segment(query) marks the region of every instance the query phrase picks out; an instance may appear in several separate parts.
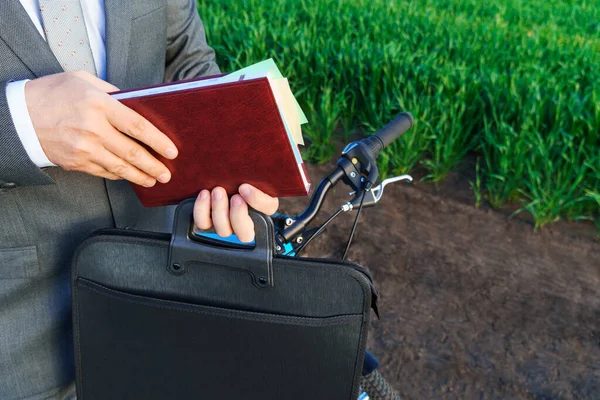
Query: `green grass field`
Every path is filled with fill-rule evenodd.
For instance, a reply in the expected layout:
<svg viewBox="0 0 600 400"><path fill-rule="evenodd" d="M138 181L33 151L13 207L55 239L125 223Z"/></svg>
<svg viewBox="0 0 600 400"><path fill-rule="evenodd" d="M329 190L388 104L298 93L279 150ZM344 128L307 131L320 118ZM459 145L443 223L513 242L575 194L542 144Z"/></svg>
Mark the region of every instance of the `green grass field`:
<svg viewBox="0 0 600 400"><path fill-rule="evenodd" d="M381 156L383 170L396 174L424 168L427 180L439 181L470 153L477 155L476 178L472 183L477 199L486 199L496 208L512 200L522 203L521 211L532 213L538 227L558 219L591 219L600 227L598 212L600 208L600 0L346 0L216 0L197 0L198 9L205 23L209 42L216 50L221 68L229 72L272 56L290 82L311 123L303 130L312 143L305 155L314 161L323 162L333 156L332 133L341 125L347 134L356 129L377 130L400 111L410 110L418 121L413 129Z"/></svg>

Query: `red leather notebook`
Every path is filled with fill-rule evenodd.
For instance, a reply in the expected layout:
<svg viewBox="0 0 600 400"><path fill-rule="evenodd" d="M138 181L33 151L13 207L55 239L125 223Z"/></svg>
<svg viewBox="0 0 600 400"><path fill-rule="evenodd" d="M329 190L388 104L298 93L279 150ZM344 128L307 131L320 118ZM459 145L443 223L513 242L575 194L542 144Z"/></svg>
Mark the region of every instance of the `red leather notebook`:
<svg viewBox="0 0 600 400"><path fill-rule="evenodd" d="M240 184L248 183L275 197L306 196L310 190L310 183L298 148L288 134L267 77L217 85L123 99L119 100L146 118L171 139L178 148L179 154L175 160L170 160L150 151L171 170L172 180L166 184L157 183L152 189L132 184L142 204L147 207L176 204L187 198L194 197L202 190L223 186L230 196L236 193ZM131 92L123 91L112 95Z"/></svg>

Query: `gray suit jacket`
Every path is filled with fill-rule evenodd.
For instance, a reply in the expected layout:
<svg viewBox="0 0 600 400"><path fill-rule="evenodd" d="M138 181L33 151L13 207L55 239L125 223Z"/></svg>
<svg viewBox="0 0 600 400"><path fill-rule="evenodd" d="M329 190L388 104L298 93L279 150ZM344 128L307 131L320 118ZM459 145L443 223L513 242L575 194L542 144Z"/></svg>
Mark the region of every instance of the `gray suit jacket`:
<svg viewBox="0 0 600 400"><path fill-rule="evenodd" d="M35 399L58 398L60 390L73 380L70 304L70 262L74 249L82 240L96 229L116 226L169 231L169 216L165 209L143 209L126 182L110 181L54 167L41 170L30 161L17 135L9 112L4 88L9 80L31 79L63 71L18 0L0 0L0 399ZM206 43L204 29L192 0L105 0L107 67L108 81L122 89L218 73L213 51Z"/></svg>

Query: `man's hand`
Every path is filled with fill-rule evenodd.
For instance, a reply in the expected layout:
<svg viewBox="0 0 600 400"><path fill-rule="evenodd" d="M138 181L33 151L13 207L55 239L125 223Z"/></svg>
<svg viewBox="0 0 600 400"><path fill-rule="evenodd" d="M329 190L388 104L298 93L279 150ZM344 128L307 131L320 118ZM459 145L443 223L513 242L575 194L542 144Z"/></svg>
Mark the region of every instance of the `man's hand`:
<svg viewBox="0 0 600 400"><path fill-rule="evenodd" d="M25 92L27 107L35 130L43 150L50 161L66 170L80 171L93 175L110 179L124 179L148 187L155 185L156 181L167 183L171 177L169 170L143 147L133 139L140 141L167 158L172 159L177 156L177 149L171 140L144 118L106 93L119 90L114 86L84 71L73 71L46 76L26 83Z"/></svg>
<svg viewBox="0 0 600 400"><path fill-rule="evenodd" d="M271 197L250 185L244 184L239 187L239 194L234 195L229 201L225 190L220 187L213 189L212 193L207 190L201 191L196 200L193 213L196 226L201 229L208 229L214 226L215 230L220 237L228 237L234 232L241 242L251 242L254 238L254 224L248 213L248 205L260 212L270 215L277 211L279 204L278 199Z"/></svg>

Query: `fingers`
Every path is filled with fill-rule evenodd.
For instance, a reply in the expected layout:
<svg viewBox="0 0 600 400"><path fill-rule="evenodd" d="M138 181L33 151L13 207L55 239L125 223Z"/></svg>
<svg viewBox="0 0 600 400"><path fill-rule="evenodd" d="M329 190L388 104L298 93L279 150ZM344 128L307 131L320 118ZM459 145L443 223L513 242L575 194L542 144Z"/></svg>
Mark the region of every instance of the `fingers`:
<svg viewBox="0 0 600 400"><path fill-rule="evenodd" d="M279 206L279 200L268 195L256 188L248 184L242 184L239 188L239 192L245 201L254 209L267 215L271 215L275 213Z"/></svg>
<svg viewBox="0 0 600 400"><path fill-rule="evenodd" d="M225 190L219 187L214 189L212 194L207 190L202 190L195 201L193 212L194 221L197 227L202 230L210 229L213 225L214 220L215 231L223 238L235 233L239 240L243 242L251 242L254 238L254 224L248 213L248 206L241 196L237 195L233 196L231 200L231 205L229 208L227 196ZM212 204L212 216L211 213L211 202Z"/></svg>
<svg viewBox="0 0 600 400"><path fill-rule="evenodd" d="M121 177L114 174L110 173L103 167L97 164L91 164L86 172L89 174L111 180L119 180L123 179Z"/></svg>
<svg viewBox="0 0 600 400"><path fill-rule="evenodd" d="M151 176L141 171L134 166L125 161L114 154L107 150L103 150L96 154L95 157L94 162L104 168L108 173L145 187L151 187L156 184L156 180Z"/></svg>
<svg viewBox="0 0 600 400"><path fill-rule="evenodd" d="M218 187L212 190L212 222L216 231L219 236L224 237L230 236L233 232L229 217L229 202L226 191L222 187Z"/></svg>
<svg viewBox="0 0 600 400"><path fill-rule="evenodd" d="M195 202L193 212L194 221L197 227L202 230L206 230L212 228L211 211L211 201L210 197L211 195L209 191L205 189L200 192Z"/></svg>
<svg viewBox="0 0 600 400"><path fill-rule="evenodd" d="M139 114L112 98L108 98L107 105L106 116L108 120L115 128L134 139L144 143L160 154L167 158L172 159L176 157L178 153L176 148L173 142L153 125Z"/></svg>
<svg viewBox="0 0 600 400"><path fill-rule="evenodd" d="M251 242L254 238L254 224L248 213L248 205L240 195L234 195L231 200L230 213L230 220L233 230L238 238L242 242Z"/></svg>
<svg viewBox="0 0 600 400"><path fill-rule="evenodd" d="M130 138L113 129L114 133L105 142L104 147L111 152L130 164L162 183L167 183L171 178L171 174L167 167L153 156L142 146Z"/></svg>

